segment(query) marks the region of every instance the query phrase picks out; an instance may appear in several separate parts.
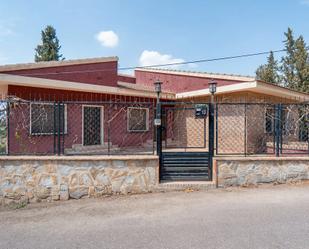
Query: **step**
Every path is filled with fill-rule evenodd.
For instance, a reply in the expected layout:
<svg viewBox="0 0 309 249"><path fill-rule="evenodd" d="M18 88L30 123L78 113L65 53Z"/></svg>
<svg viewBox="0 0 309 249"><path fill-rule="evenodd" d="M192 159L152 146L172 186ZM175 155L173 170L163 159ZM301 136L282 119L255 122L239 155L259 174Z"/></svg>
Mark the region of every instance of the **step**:
<svg viewBox="0 0 309 249"><path fill-rule="evenodd" d="M200 159L202 158L183 158L176 160L178 159L173 158L169 159L163 158L164 165L165 164L208 164L209 160L208 158Z"/></svg>
<svg viewBox="0 0 309 249"><path fill-rule="evenodd" d="M165 166L162 171L162 172L166 172L183 171L195 172L204 171L208 171L208 167L182 167L176 166L178 167L173 167Z"/></svg>
<svg viewBox="0 0 309 249"><path fill-rule="evenodd" d="M163 177L162 177L161 181L165 182L170 181L168 182L179 181L208 181L209 178L206 176L193 176L189 177L173 176L165 176Z"/></svg>
<svg viewBox="0 0 309 249"><path fill-rule="evenodd" d="M163 152L162 155L164 157L195 157L193 158L198 157L207 157L209 156L209 152Z"/></svg>
<svg viewBox="0 0 309 249"><path fill-rule="evenodd" d="M174 182L168 181L161 181L158 186L158 190L165 191L176 191L195 190L197 191L202 190L208 190L217 188L215 182L211 181L208 181L202 180L200 181L172 181Z"/></svg>

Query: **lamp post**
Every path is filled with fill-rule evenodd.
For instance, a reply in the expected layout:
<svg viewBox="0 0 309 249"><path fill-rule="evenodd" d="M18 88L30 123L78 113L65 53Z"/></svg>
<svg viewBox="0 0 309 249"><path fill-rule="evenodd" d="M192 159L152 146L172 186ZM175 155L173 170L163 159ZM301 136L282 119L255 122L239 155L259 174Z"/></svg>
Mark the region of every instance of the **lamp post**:
<svg viewBox="0 0 309 249"><path fill-rule="evenodd" d="M161 166L161 162L162 144L162 139L161 120L161 105L160 100L161 88L162 82L158 80L154 83L155 87L155 92L157 93L156 112L156 117L154 121L154 125L156 126L156 145L157 143L156 150L158 157L159 155L160 164Z"/></svg>
<svg viewBox="0 0 309 249"><path fill-rule="evenodd" d="M209 152L209 163L211 167L210 167L212 170L213 163L212 164L212 159L214 155L214 149L215 151L214 145L215 141L215 137L214 132L215 134L214 127L214 104L215 100L214 96L217 90L217 82L216 82L213 80L212 79L209 83L209 91L211 95L211 100L209 104L209 146L208 144ZM212 171L211 169L210 172L210 177L212 180Z"/></svg>

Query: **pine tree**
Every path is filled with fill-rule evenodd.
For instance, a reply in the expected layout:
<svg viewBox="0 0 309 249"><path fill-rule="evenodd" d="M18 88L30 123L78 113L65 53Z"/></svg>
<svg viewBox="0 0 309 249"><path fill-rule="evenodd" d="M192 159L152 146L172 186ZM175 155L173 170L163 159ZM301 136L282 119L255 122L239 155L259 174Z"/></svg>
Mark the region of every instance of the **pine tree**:
<svg viewBox="0 0 309 249"><path fill-rule="evenodd" d="M286 52L286 56L282 57L281 61L282 63L281 70L282 74L282 78L284 86L285 86L292 89L296 89L297 87L296 79L295 62L296 64L295 57L295 42L292 29L288 27L288 31L284 34L286 38L287 39L283 41L285 46Z"/></svg>
<svg viewBox="0 0 309 249"><path fill-rule="evenodd" d="M284 86L294 90L296 90L309 93L309 59L308 48L304 40L303 36L299 36L295 41L292 29L288 28L287 32L283 34L286 36L284 42L286 53L286 55L281 58L281 63L280 67L275 59L272 52L269 55L267 64L259 66L259 67L256 71L256 77L257 79L278 84L281 80Z"/></svg>
<svg viewBox="0 0 309 249"><path fill-rule="evenodd" d="M259 67L256 71L256 78L259 80L265 81L266 82L275 84L279 84L278 64L279 63L275 60L273 52L271 50L270 54L267 59L267 64L259 66Z"/></svg>
<svg viewBox="0 0 309 249"><path fill-rule="evenodd" d="M302 36L300 36L295 42L295 50L294 54L295 60L295 70L296 74L295 76L296 84L295 84L293 89L309 93L309 58L307 49L306 44Z"/></svg>
<svg viewBox="0 0 309 249"><path fill-rule="evenodd" d="M42 43L37 46L35 50L36 51L35 56L35 62L44 61L55 61L64 60L63 55L59 53L61 48L60 44L59 46L59 41L56 34L56 31L52 26L48 25L45 29L41 31L41 35Z"/></svg>

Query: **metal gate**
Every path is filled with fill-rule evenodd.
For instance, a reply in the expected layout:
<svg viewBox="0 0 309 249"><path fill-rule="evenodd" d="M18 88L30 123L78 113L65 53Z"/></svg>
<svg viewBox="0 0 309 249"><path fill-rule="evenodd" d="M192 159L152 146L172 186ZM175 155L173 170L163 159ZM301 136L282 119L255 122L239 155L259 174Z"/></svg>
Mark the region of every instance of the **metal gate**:
<svg viewBox="0 0 309 249"><path fill-rule="evenodd" d="M196 180L200 181L205 180L211 180L212 176L212 162L214 138L213 135L213 105L206 103L197 103L170 102L166 103L161 103L161 125L157 131L161 133L158 142L160 162L160 179L164 181L167 180L179 180L183 181L190 180Z"/></svg>

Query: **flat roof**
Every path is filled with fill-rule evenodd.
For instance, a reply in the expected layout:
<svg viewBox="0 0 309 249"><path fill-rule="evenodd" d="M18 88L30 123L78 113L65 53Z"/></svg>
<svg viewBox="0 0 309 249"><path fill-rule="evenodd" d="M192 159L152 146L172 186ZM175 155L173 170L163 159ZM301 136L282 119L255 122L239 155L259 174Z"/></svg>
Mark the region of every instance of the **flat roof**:
<svg viewBox="0 0 309 249"><path fill-rule="evenodd" d="M242 82L225 86L221 86L217 87L217 91L216 94L221 94L239 92L247 91L274 96L291 99L296 99L305 101L309 101L309 94L296 91L283 87L272 84L259 81L252 81L248 82ZM197 90L179 93L176 94L176 99L183 99L187 98L196 97L211 96L209 89L200 89L202 90Z"/></svg>
<svg viewBox="0 0 309 249"><path fill-rule="evenodd" d="M105 62L109 62L118 61L118 57L114 56L112 57L102 57L83 59L64 60L62 61L47 61L31 63L12 64L2 65L0 67L0 72L5 72L18 70L33 69L43 68L56 67L85 64L92 64Z"/></svg>
<svg viewBox="0 0 309 249"><path fill-rule="evenodd" d="M18 86L33 87L49 89L54 89L68 91L75 91L91 93L113 94L127 96L146 97L155 98L158 96L154 90L131 89L125 88L100 85L85 83L81 83L68 81L48 79L23 76L8 74L0 74L0 90L7 91L7 86L10 85ZM162 92L162 98L167 99L175 99L175 94L168 93Z"/></svg>
<svg viewBox="0 0 309 249"><path fill-rule="evenodd" d="M151 72L168 74L177 75L206 78L221 79L225 80L242 81L246 82L249 81L255 81L255 77L249 76L240 75L232 74L210 73L212 72L198 72L182 70L165 69L159 68L152 68L150 67L148 68L139 67L134 70L136 71L140 71Z"/></svg>
<svg viewBox="0 0 309 249"><path fill-rule="evenodd" d="M123 82L118 81L117 86L113 87L86 83L80 83L68 81L39 78L0 73L0 91L7 92L7 86L11 85L51 89L55 89L67 91L74 91L94 93L113 94L127 96L135 96L155 98L157 96L155 92L152 88L131 83ZM268 83L266 83L259 81L251 81L247 82L242 82L224 86L217 87L217 94L224 94L247 91L296 100L309 101L309 94L303 93ZM209 88L204 89L179 93L162 92L161 97L164 99L187 99L193 97L197 97L210 96Z"/></svg>

